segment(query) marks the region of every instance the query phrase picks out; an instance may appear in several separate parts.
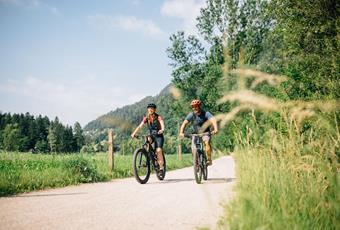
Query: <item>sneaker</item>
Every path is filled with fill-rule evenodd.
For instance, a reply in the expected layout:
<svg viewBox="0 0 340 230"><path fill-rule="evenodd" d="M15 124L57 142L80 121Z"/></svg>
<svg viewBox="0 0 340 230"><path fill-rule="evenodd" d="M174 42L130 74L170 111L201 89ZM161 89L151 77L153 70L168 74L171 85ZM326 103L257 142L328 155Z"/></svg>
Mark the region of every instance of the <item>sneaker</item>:
<svg viewBox="0 0 340 230"><path fill-rule="evenodd" d="M157 174L159 175L157 176L163 177L164 171L164 167L163 169L159 169Z"/></svg>
<svg viewBox="0 0 340 230"><path fill-rule="evenodd" d="M212 165L212 160L207 160L207 165L210 166Z"/></svg>

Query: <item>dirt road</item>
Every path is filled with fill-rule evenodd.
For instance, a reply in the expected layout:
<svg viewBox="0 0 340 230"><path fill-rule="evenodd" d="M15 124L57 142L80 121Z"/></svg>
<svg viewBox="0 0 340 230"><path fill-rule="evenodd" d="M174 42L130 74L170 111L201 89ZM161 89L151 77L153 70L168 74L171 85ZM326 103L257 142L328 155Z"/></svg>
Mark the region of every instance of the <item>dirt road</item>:
<svg viewBox="0 0 340 230"><path fill-rule="evenodd" d="M199 185L194 182L192 167L168 172L164 181L158 181L155 175L151 175L149 182L144 185L138 184L134 178L120 179L105 183L86 184L42 191L29 193L0 199L0 229L111 229L193 229L206 227L215 230L218 219L223 212L220 202L226 202L231 196L234 183L234 160L230 157L223 157L214 161L209 170L209 179Z"/></svg>

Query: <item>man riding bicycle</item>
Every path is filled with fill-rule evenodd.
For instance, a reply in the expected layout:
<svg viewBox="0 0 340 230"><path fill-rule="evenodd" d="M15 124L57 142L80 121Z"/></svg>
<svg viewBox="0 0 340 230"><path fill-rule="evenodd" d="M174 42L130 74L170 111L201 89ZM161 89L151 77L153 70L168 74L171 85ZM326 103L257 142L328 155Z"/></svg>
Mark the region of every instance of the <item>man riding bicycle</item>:
<svg viewBox="0 0 340 230"><path fill-rule="evenodd" d="M161 116L156 113L156 105L153 103L151 103L147 105L147 113L140 124L139 125L134 131L131 135L133 139L137 133L144 125L145 124L147 124L151 135L153 136L154 140L157 157L158 162L160 171L165 169L164 168L164 161L162 151L163 146L164 142L164 138L163 134L164 130L164 122Z"/></svg>
<svg viewBox="0 0 340 230"><path fill-rule="evenodd" d="M179 136L184 138L184 131L187 125L191 122L193 122L195 132L198 133L204 133L209 132L212 134L217 134L218 131L217 122L216 120L210 112L202 110L201 107L201 101L196 99L191 102L191 106L193 111L187 115L180 128ZM208 161L208 165L212 165L212 161L211 157L212 153L212 148L210 142L210 135L207 133L202 137L207 155ZM194 139L192 139L192 151L195 155L197 151L196 146L194 142ZM214 130L210 132L210 127L212 123L213 129ZM211 124L206 124L206 122L211 122Z"/></svg>

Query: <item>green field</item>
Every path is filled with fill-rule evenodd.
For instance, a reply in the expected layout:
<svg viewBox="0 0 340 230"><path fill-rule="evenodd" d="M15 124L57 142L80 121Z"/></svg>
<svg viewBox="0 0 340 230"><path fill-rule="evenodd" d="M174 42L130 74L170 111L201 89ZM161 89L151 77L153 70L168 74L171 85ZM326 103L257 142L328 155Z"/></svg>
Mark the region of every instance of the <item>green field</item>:
<svg viewBox="0 0 340 230"><path fill-rule="evenodd" d="M108 168L108 161L106 153L88 154L76 154L54 155L8 152L0 152L0 196L10 195L25 192L47 188L60 187L74 184L95 182L104 181L108 181L112 179L129 177L133 176L132 169L132 155L123 156L119 155L114 155L114 169L111 173ZM191 154L183 154L182 161L177 160L177 155L166 155L167 169L172 170L192 165L192 159Z"/></svg>

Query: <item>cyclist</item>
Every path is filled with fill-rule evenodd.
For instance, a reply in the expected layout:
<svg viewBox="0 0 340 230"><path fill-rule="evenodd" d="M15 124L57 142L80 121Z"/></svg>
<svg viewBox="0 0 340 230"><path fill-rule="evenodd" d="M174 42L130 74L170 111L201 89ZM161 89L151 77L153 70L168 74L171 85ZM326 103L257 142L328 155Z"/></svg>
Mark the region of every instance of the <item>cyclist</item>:
<svg viewBox="0 0 340 230"><path fill-rule="evenodd" d="M158 163L160 167L160 171L165 169L164 168L164 161L162 151L163 146L164 142L164 135L163 137L164 129L164 122L162 118L159 114L156 113L156 105L153 103L151 103L147 105L147 113L145 117L144 117L142 121L133 132L131 135L132 138L134 138L138 131L146 124L147 124L151 135L153 136L154 140Z"/></svg>
<svg viewBox="0 0 340 230"><path fill-rule="evenodd" d="M191 106L193 111L187 115L180 128L179 135L180 137L184 137L184 131L187 125L191 122L193 122L195 133L202 133L209 132L212 134L216 134L218 131L217 122L213 115L209 112L202 109L201 108L201 101L197 99L196 99L191 102ZM212 153L212 148L210 142L210 134L206 134L202 137L204 144L208 160L208 165L212 165L212 161L211 157ZM197 150L194 142L194 137L192 140L192 151L195 155ZM214 130L210 132L210 127L212 123L213 129ZM206 125L205 122L211 122L211 124L207 123Z"/></svg>

